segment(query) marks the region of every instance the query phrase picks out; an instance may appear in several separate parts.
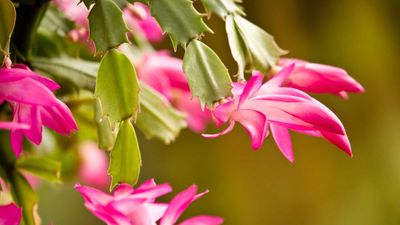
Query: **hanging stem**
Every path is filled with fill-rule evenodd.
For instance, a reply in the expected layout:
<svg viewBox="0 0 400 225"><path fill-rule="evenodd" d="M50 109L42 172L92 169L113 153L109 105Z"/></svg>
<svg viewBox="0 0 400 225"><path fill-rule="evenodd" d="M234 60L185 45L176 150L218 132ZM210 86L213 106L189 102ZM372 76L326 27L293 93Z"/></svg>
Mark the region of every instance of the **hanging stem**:
<svg viewBox="0 0 400 225"><path fill-rule="evenodd" d="M25 4L21 3L17 9L17 14L16 25L13 33L12 40L13 45L15 53L17 60L26 63L28 63L30 59L32 51L32 45L38 28L44 16L49 4L50 0L38 0L33 4Z"/></svg>

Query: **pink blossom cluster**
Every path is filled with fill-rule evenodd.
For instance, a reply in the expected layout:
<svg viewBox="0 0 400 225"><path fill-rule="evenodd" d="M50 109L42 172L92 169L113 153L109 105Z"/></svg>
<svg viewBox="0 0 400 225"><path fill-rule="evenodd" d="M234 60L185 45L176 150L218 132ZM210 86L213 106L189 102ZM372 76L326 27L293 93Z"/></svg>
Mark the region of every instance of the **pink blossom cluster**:
<svg viewBox="0 0 400 225"><path fill-rule="evenodd" d="M84 198L86 208L92 212L97 217L109 225L140 225L149 224L170 225L176 224L179 218L190 204L208 192L197 193L197 186L193 185L178 194L168 203L157 202L156 199L172 191L171 186L166 183L157 185L153 179L146 181L141 185L135 189L128 184L121 184L117 186L112 194L105 193L93 188L84 186L78 184L74 187ZM182 225L218 225L222 223L223 219L218 217L205 215L201 215L187 219L177 224Z"/></svg>

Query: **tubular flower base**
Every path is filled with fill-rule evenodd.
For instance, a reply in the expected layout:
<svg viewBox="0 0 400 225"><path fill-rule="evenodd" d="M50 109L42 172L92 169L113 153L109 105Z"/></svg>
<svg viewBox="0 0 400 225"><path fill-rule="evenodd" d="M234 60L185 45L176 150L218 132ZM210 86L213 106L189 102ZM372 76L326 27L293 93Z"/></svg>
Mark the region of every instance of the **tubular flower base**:
<svg viewBox="0 0 400 225"><path fill-rule="evenodd" d="M182 60L177 58L171 57L166 51L159 51L161 52L151 53L143 56L140 62L136 66L138 74L140 80L153 88L163 95L179 110L186 113L189 128L197 132L203 131L211 120L211 115L208 109L203 111L197 98L192 98L188 83L182 69Z"/></svg>
<svg viewBox="0 0 400 225"><path fill-rule="evenodd" d="M22 151L22 144L24 136L34 144L39 145L42 140L42 126L44 125L54 130L62 135L69 135L78 129L71 112L65 104L56 98L52 92L59 88L58 84L49 79L32 72L29 68L24 65L15 65L15 68L0 68L0 103L9 102L13 112L13 125L9 127L11 130L10 138L12 147L17 158ZM0 124L3 128L5 124Z"/></svg>
<svg viewBox="0 0 400 225"><path fill-rule="evenodd" d="M286 87L282 87L283 82L291 75L296 65L292 64L283 69L274 77L264 84L262 84L263 76L258 72L254 72L252 78L246 83L233 83L233 97L228 99L225 103L216 106L212 112L218 127L227 122L229 125L227 129L217 134L203 134L204 137L213 138L226 134L232 130L237 121L244 126L251 138L253 148L258 149L261 147L270 130L275 141L280 150L289 161L294 162L294 157L290 137L289 130L310 135L324 138L337 146L352 157L351 147L344 128L340 121L335 114L322 104L305 93L297 89Z"/></svg>
<svg viewBox="0 0 400 225"><path fill-rule="evenodd" d="M327 93L337 95L345 99L348 99L347 92L358 93L364 92L364 88L355 80L344 70L340 68L321 64L311 63L296 59L292 59L284 58L279 61L280 66L286 66L294 63L295 67L293 71L284 82L284 86L292 87L306 92L315 93Z"/></svg>
<svg viewBox="0 0 400 225"><path fill-rule="evenodd" d="M154 224L161 219L160 225L174 225L183 212L189 205L189 204L203 195L208 192L204 192L196 195L197 187L193 185L184 191L178 194L169 204L156 202L156 198L173 191L169 184L165 184L157 185L152 179L145 182L136 189L127 184L121 184L117 186L112 195L107 194L95 189L77 184L75 187L77 191L81 193L85 201L85 206L95 215L100 219L110 225L127 225L150 224ZM197 225L201 224L208 225L217 225L223 222L221 218L209 216L198 216L184 221L179 225Z"/></svg>

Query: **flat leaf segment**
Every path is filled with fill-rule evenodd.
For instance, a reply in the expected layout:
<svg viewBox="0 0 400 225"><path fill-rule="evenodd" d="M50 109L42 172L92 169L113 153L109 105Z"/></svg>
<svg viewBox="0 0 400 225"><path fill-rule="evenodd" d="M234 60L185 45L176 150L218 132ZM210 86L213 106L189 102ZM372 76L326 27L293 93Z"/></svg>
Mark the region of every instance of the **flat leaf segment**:
<svg viewBox="0 0 400 225"><path fill-rule="evenodd" d="M197 40L192 40L188 46L187 50L184 57L183 69L186 75L193 96L198 96L203 107L206 103L210 108L214 102L215 102L225 98L231 95L231 80L227 69L223 63L212 49L203 43Z"/></svg>
<svg viewBox="0 0 400 225"><path fill-rule="evenodd" d="M162 28L164 32L169 34L175 49L177 48L177 44L181 44L182 46L186 46L187 42L199 36L203 32L212 32L210 28L205 24L200 13L194 8L191 0L151 0L151 10L152 14L156 19Z"/></svg>

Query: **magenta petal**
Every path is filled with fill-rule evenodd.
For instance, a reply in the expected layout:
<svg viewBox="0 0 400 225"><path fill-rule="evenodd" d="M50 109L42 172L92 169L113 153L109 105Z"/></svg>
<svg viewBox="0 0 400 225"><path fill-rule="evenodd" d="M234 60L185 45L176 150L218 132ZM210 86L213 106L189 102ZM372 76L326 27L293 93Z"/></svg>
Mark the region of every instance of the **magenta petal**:
<svg viewBox="0 0 400 225"><path fill-rule="evenodd" d="M172 187L169 184L165 183L166 184L161 184L154 187L143 190L137 190L134 192L135 198L141 198L154 199L164 195L172 191Z"/></svg>
<svg viewBox="0 0 400 225"><path fill-rule="evenodd" d="M33 143L37 145L41 144L42 138L42 124L39 111L37 107L38 106L31 106L23 104L19 104L19 105L15 107L15 116L17 116L19 122L24 122L22 123L30 124L30 129L26 130L23 131L23 134Z"/></svg>
<svg viewBox="0 0 400 225"><path fill-rule="evenodd" d="M285 85L305 91L315 93L328 93L340 96L346 99L347 95L346 92L362 93L365 89L344 70L337 67L314 63L310 63L303 61L295 59L281 59L280 62L281 65L287 65L293 63L297 64L293 73L286 79Z"/></svg>
<svg viewBox="0 0 400 225"><path fill-rule="evenodd" d="M254 149L258 149L262 146L263 142L266 137L268 126L266 126L267 122L265 115L259 112L251 110L238 110L232 115L232 119L239 122L242 126L244 126L250 137L251 137L253 150Z"/></svg>
<svg viewBox="0 0 400 225"><path fill-rule="evenodd" d="M14 122L0 122L0 129L15 129L13 130L23 129L25 130L30 128L31 127L27 124Z"/></svg>
<svg viewBox="0 0 400 225"><path fill-rule="evenodd" d="M231 115L235 110L235 106L233 101L230 101L217 105L213 111L213 117L215 121L217 126L219 126L228 121Z"/></svg>
<svg viewBox="0 0 400 225"><path fill-rule="evenodd" d="M19 225L21 220L22 214L22 209L17 207L15 204L8 204L10 205L0 206L0 224L3 225Z"/></svg>
<svg viewBox="0 0 400 225"><path fill-rule="evenodd" d="M317 102L311 101L304 101L304 99L288 96L264 95L266 96L261 96L254 100L248 102L243 108L256 110L263 113L267 117L269 121L274 121L282 123L298 125L339 134L344 134L344 128L331 111Z"/></svg>
<svg viewBox="0 0 400 225"><path fill-rule="evenodd" d="M157 185L154 179L152 178L153 179L149 179L144 182L138 187L136 189L137 191L141 190L145 190L155 187Z"/></svg>
<svg viewBox="0 0 400 225"><path fill-rule="evenodd" d="M251 78L246 84L240 97L239 101L238 108L251 96L261 88L263 77L261 73L257 72L254 72Z"/></svg>
<svg viewBox="0 0 400 225"><path fill-rule="evenodd" d="M347 136L348 135L340 135L332 133L320 131L321 135L327 140L338 147L346 153L351 157L353 156L350 142Z"/></svg>
<svg viewBox="0 0 400 225"><path fill-rule="evenodd" d="M49 106L53 105L56 98L50 90L46 87L38 82L28 78L20 80L16 82L10 82L0 83L0 92L5 96L7 100L28 104L40 105Z"/></svg>
<svg viewBox="0 0 400 225"><path fill-rule="evenodd" d="M98 205L97 204L105 205L112 201L112 196L111 196L96 189L89 187L79 185L81 184L76 184L75 187L76 190L82 195L85 200L86 201L92 204Z"/></svg>
<svg viewBox="0 0 400 225"><path fill-rule="evenodd" d="M173 225L178 219L182 213L183 213L193 200L194 197L197 191L197 185L193 185L191 186L185 190L177 194L171 201L166 211L161 220L160 225Z"/></svg>
<svg viewBox="0 0 400 225"><path fill-rule="evenodd" d="M184 221L178 225L219 225L223 223L224 219L219 217L209 216L205 215L201 215L199 216L193 217Z"/></svg>
<svg viewBox="0 0 400 225"><path fill-rule="evenodd" d="M268 95L283 95L295 97L303 98L307 100L311 100L314 101L314 99L310 96L304 92L294 88L282 87L277 87L279 88L274 88L264 89L261 93L261 91L258 92L259 96Z"/></svg>
<svg viewBox="0 0 400 225"><path fill-rule="evenodd" d="M10 134L10 138L11 146L13 150L16 157L17 158L19 157L22 151L23 137L23 132L20 130L11 130Z"/></svg>
<svg viewBox="0 0 400 225"><path fill-rule="evenodd" d="M261 86L260 91L265 91L263 90L271 88L276 87L280 87L289 76L292 72L295 66L295 64L291 64L287 66L286 66L278 73L268 81L266 83Z"/></svg>
<svg viewBox="0 0 400 225"><path fill-rule="evenodd" d="M133 188L130 184L125 183L119 184L118 184L117 188L116 186L113 192L113 196L117 196L119 197L124 196L124 197L134 193L134 189Z"/></svg>
<svg viewBox="0 0 400 225"><path fill-rule="evenodd" d="M168 204L160 203L145 203L144 206L149 213L152 221L158 221L165 213L168 207Z"/></svg>
<svg viewBox="0 0 400 225"><path fill-rule="evenodd" d="M218 137L226 134L233 130L235 123L233 122L231 122L228 127L224 130L218 133L214 134L202 134L203 137L208 138L216 138Z"/></svg>
<svg viewBox="0 0 400 225"><path fill-rule="evenodd" d="M272 134L277 145L282 153L289 161L293 163L294 161L294 156L292 147L292 143L290 138L290 134L287 128L271 123L270 125Z"/></svg>

